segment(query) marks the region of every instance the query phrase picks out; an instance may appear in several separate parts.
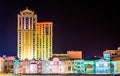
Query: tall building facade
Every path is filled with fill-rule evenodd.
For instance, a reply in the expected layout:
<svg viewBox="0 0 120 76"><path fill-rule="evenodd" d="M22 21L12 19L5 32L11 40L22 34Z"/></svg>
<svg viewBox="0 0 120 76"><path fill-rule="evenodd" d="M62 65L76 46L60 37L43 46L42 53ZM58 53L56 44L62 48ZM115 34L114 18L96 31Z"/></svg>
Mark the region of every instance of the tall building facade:
<svg viewBox="0 0 120 76"><path fill-rule="evenodd" d="M53 23L51 22L41 22L37 23L37 15L34 13L35 12L28 9L24 9L26 10L21 11L19 15L18 13L18 43L17 41L18 47L17 45L18 49L18 56L20 60L22 60L26 59L26 58L30 60L34 58L35 59L39 59L43 60L48 59L52 56L52 42L53 34L52 27Z"/></svg>
<svg viewBox="0 0 120 76"><path fill-rule="evenodd" d="M36 48L37 44L37 37L36 39L37 35L36 33L37 21L37 15L33 12L35 11L32 11L26 8L26 9L20 12L20 14L18 14L18 28L17 33L18 31L17 35L18 33L18 41L17 39L18 47L17 45L18 49L18 56L20 60L24 60L25 58L30 59L37 58L36 55L37 57L36 53L37 47Z"/></svg>
<svg viewBox="0 0 120 76"><path fill-rule="evenodd" d="M49 58L52 57L52 42L53 34L52 27L53 23L51 22L41 22L37 23L37 59L41 58L39 59L44 60Z"/></svg>

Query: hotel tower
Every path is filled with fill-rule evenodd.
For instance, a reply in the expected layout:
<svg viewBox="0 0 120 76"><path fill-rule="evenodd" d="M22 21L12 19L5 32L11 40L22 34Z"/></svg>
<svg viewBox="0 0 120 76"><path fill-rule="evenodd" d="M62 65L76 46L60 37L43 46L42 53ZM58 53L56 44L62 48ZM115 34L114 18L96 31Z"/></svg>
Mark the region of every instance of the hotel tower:
<svg viewBox="0 0 120 76"><path fill-rule="evenodd" d="M18 14L18 28L17 32L18 36L17 45L19 46L17 46L18 51L17 51L19 59L22 60L24 60L26 58L30 60L34 58L37 59L46 60L44 59L49 59L52 55L52 22L41 22L37 23L37 15L33 12L35 11L32 11L26 8L26 9L20 12L20 14Z"/></svg>
<svg viewBox="0 0 120 76"><path fill-rule="evenodd" d="M38 50L37 54L37 58L40 58L42 60L47 59L51 57L52 57L52 36L53 38L52 29L52 22L40 22L38 23L37 24L37 52Z"/></svg>

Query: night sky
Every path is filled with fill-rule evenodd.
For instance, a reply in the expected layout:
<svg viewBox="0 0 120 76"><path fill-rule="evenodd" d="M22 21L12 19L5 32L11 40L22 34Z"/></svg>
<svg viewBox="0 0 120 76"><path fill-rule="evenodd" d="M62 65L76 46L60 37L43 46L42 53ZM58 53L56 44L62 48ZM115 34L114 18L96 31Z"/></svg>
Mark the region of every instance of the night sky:
<svg viewBox="0 0 120 76"><path fill-rule="evenodd" d="M7 54L5 55L12 56L16 56L17 54L17 14L21 11L25 9L27 5L30 10L36 11L35 12L38 16L38 21L52 21L53 23L53 52L56 53L67 53L68 50L79 50L83 52L83 58L85 58L88 56L102 56L102 52L107 49L118 49L116 48L120 46L120 27L119 29L120 23L120 6L119 2L115 1L114 2L110 1L106 2L108 1L89 1L69 0L22 0L4 0L0 1L0 55Z"/></svg>

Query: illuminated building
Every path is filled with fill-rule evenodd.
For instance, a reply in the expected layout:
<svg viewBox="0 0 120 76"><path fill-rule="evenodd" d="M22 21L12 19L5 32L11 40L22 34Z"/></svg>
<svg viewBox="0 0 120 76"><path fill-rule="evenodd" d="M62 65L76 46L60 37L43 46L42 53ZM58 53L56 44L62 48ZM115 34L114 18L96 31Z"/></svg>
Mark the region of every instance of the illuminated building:
<svg viewBox="0 0 120 76"><path fill-rule="evenodd" d="M34 59L33 58L30 62L30 67L29 65L30 70L29 68L31 74L37 73L37 61Z"/></svg>
<svg viewBox="0 0 120 76"><path fill-rule="evenodd" d="M115 56L116 52L116 50L107 50L103 51L103 54L107 53L105 52L107 51L110 55L111 58Z"/></svg>
<svg viewBox="0 0 120 76"><path fill-rule="evenodd" d="M19 72L20 74L24 73L23 61L19 62Z"/></svg>
<svg viewBox="0 0 120 76"><path fill-rule="evenodd" d="M45 60L50 58L51 56L52 58L52 42L53 34L52 27L53 23L51 22L41 22L37 23L37 59Z"/></svg>
<svg viewBox="0 0 120 76"><path fill-rule="evenodd" d="M107 51L103 54L103 58L108 61L110 61L110 53L108 53Z"/></svg>
<svg viewBox="0 0 120 76"><path fill-rule="evenodd" d="M37 41L36 34L36 30L37 26L36 28L37 24L37 15L32 11L26 8L26 9L20 12L20 14L18 14L18 27L17 32L18 38L17 43L18 47L17 45L18 49L17 53L19 54L17 54L20 60L25 60L23 59L28 58L30 60L34 58L36 59L36 55L37 57L36 52L37 48L35 47L37 46L36 41Z"/></svg>
<svg viewBox="0 0 120 76"><path fill-rule="evenodd" d="M65 60L65 74L66 74L74 73L74 69L73 71L74 67L74 60Z"/></svg>
<svg viewBox="0 0 120 76"><path fill-rule="evenodd" d="M17 59L13 56L8 56L4 57L5 62L4 60L4 71L8 73L11 72L13 73L14 71L14 60Z"/></svg>
<svg viewBox="0 0 120 76"><path fill-rule="evenodd" d="M4 72L4 60L1 56L0 59L0 73Z"/></svg>
<svg viewBox="0 0 120 76"><path fill-rule="evenodd" d="M120 58L120 47L117 48L117 53L119 56Z"/></svg>
<svg viewBox="0 0 120 76"><path fill-rule="evenodd" d="M40 74L42 73L42 62L43 61L39 60L37 62L37 73Z"/></svg>
<svg viewBox="0 0 120 76"><path fill-rule="evenodd" d="M107 52L106 51L110 54L111 61L112 60L120 60L120 47L118 47L117 50L110 50L103 51L103 54Z"/></svg>
<svg viewBox="0 0 120 76"><path fill-rule="evenodd" d="M117 60L117 73L119 73L120 75L120 60Z"/></svg>
<svg viewBox="0 0 120 76"><path fill-rule="evenodd" d="M77 74L84 74L85 73L84 60L74 60L74 73Z"/></svg>
<svg viewBox="0 0 120 76"><path fill-rule="evenodd" d="M50 74L50 67L49 64L50 66L50 61L46 60L43 60L42 63L42 74Z"/></svg>
<svg viewBox="0 0 120 76"><path fill-rule="evenodd" d="M23 68L22 69L24 74L29 74L30 72L30 61L26 58L27 59L23 60L22 65L23 63Z"/></svg>
<svg viewBox="0 0 120 76"><path fill-rule="evenodd" d="M49 71L50 69L50 73L55 74L64 74L65 72L65 66L64 61L60 61L58 58L54 58L53 61L50 61L50 65L48 66L50 66Z"/></svg>
<svg viewBox="0 0 120 76"><path fill-rule="evenodd" d="M67 51L67 54L70 59L82 59L82 51Z"/></svg>
<svg viewBox="0 0 120 76"><path fill-rule="evenodd" d="M115 58L111 60L120 60L120 47L118 47L116 51L117 57L113 57Z"/></svg>
<svg viewBox="0 0 120 76"><path fill-rule="evenodd" d="M94 64L95 66L95 61L93 60L85 60L84 63L85 70L85 74L94 74L95 72L95 68Z"/></svg>
<svg viewBox="0 0 120 76"><path fill-rule="evenodd" d="M111 61L110 64L110 74L117 74L117 61Z"/></svg>
<svg viewBox="0 0 120 76"><path fill-rule="evenodd" d="M110 61L106 61L103 59L101 59L95 62L95 68L96 66L95 70L95 73L98 74L110 74Z"/></svg>
<svg viewBox="0 0 120 76"><path fill-rule="evenodd" d="M23 74L41 74L42 70L42 61L40 60L34 60L36 59L29 60L27 59L20 61L17 59L14 61L14 73L16 74L20 74L18 73Z"/></svg>
<svg viewBox="0 0 120 76"><path fill-rule="evenodd" d="M48 60L53 60L55 58L59 58L59 60L69 60L70 59L67 54L53 54L51 58Z"/></svg>
<svg viewBox="0 0 120 76"><path fill-rule="evenodd" d="M18 13L18 56L20 60L24 60L26 58L29 60L33 59L33 58L38 60L39 59L43 60L48 59L51 57L52 57L52 40L53 36L52 27L53 23L51 22L41 22L37 23L37 15L34 13L35 12L28 9L25 10L21 11L19 15Z"/></svg>
<svg viewBox="0 0 120 76"><path fill-rule="evenodd" d="M15 59L14 62L14 73L17 74L19 73L19 61L20 63L19 59Z"/></svg>
<svg viewBox="0 0 120 76"><path fill-rule="evenodd" d="M56 57L60 59L60 60L64 60L75 59L82 59L82 51L67 51L67 54L53 54L52 58L50 58L50 60Z"/></svg>

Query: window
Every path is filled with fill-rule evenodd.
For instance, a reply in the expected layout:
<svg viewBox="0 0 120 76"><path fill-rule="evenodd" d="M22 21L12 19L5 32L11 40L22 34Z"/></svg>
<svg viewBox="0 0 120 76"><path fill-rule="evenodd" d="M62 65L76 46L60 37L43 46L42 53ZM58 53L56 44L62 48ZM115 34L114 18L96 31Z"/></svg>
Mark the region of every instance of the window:
<svg viewBox="0 0 120 76"><path fill-rule="evenodd" d="M72 70L71 69L70 65L69 67L68 65L68 71Z"/></svg>
<svg viewBox="0 0 120 76"><path fill-rule="evenodd" d="M27 16L26 18L26 29L28 29L28 22L29 18Z"/></svg>
<svg viewBox="0 0 120 76"><path fill-rule="evenodd" d="M46 28L46 35L50 34L49 33L49 30L47 26Z"/></svg>
<svg viewBox="0 0 120 76"><path fill-rule="evenodd" d="M33 23L33 29L35 29L35 23Z"/></svg>
<svg viewBox="0 0 120 76"><path fill-rule="evenodd" d="M13 68L13 65L11 65L10 68Z"/></svg>
<svg viewBox="0 0 120 76"><path fill-rule="evenodd" d="M19 18L19 25L21 25L21 18Z"/></svg>
<svg viewBox="0 0 120 76"><path fill-rule="evenodd" d="M32 29L32 17L30 17L30 29Z"/></svg>
<svg viewBox="0 0 120 76"><path fill-rule="evenodd" d="M22 29L24 29L24 17L20 19L22 19Z"/></svg>

